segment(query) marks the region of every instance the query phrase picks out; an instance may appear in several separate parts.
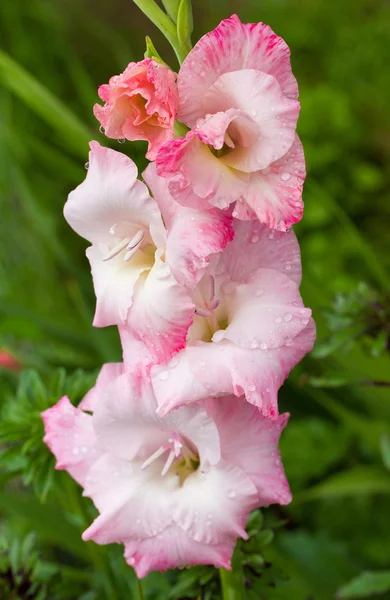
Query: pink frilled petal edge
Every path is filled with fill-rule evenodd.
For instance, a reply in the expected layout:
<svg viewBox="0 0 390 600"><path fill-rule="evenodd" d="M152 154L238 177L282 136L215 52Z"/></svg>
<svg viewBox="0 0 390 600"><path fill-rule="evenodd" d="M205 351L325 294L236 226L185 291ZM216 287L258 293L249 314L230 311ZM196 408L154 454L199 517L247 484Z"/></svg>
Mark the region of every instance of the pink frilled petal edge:
<svg viewBox="0 0 390 600"><path fill-rule="evenodd" d="M229 211L223 212L215 209L207 210L196 210L182 206L173 199L169 191L168 181L157 174L155 164L151 163L145 171L143 176L160 208L167 230L167 237L165 258L176 280L180 283L190 288L194 287L200 280L211 259L211 255L223 251L232 240L234 236L232 224L232 217Z"/></svg>
<svg viewBox="0 0 390 600"><path fill-rule="evenodd" d="M201 38L186 58L181 68L178 79L179 101L178 119L191 127L195 126L197 119L204 116L203 107L203 99L209 89L217 80L224 73L246 69L258 70L273 76L278 82L285 96L294 100L298 98L298 88L296 80L292 73L290 59L290 51L284 40L275 34L269 26L262 23L244 24L234 15L228 19L222 21L218 27Z"/></svg>
<svg viewBox="0 0 390 600"><path fill-rule="evenodd" d="M41 416L44 422L45 434L43 440L57 459L56 469L65 470L80 484L84 487L88 471L100 456L96 438L92 425L92 417L70 403L68 397L64 396L57 404L43 412Z"/></svg>

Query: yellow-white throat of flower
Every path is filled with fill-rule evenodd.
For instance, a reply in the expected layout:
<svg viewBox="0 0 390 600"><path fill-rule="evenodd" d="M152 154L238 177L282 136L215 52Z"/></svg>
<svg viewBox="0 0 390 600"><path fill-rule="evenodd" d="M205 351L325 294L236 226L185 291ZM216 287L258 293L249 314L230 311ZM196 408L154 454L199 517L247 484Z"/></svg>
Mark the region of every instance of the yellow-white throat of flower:
<svg viewBox="0 0 390 600"><path fill-rule="evenodd" d="M187 477L197 470L200 463L199 456L195 448L193 448L191 443L182 436L176 432L172 432L167 441L158 448L150 457L145 460L141 466L142 471L148 467L157 460L169 452L160 475L165 476L168 472L178 476L181 485Z"/></svg>

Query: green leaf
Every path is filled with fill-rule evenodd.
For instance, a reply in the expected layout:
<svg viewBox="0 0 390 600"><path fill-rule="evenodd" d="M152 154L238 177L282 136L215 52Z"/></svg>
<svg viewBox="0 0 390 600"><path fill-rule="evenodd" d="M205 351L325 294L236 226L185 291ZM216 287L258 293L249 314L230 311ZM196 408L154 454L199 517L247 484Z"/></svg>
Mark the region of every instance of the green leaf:
<svg viewBox="0 0 390 600"><path fill-rule="evenodd" d="M163 5L168 15L175 24L177 21L177 13L178 15L179 4L180 0L162 0Z"/></svg>
<svg viewBox="0 0 390 600"><path fill-rule="evenodd" d="M390 494L390 476L386 472L374 467L356 467L349 470L338 473L334 475L317 485L296 495L294 499L294 505L315 500L334 498L353 495L380 494Z"/></svg>
<svg viewBox="0 0 390 600"><path fill-rule="evenodd" d="M91 135L89 131L83 124L59 99L40 83L20 65L0 49L0 80L9 90L15 94L55 130L66 147L82 158L86 156Z"/></svg>
<svg viewBox="0 0 390 600"><path fill-rule="evenodd" d="M145 58L150 58L155 60L163 64L166 64L161 57L155 47L150 37L146 35L145 41L146 39L146 49L144 54Z"/></svg>
<svg viewBox="0 0 390 600"><path fill-rule="evenodd" d="M181 0L178 10L177 19L177 34L180 44L186 44L190 39L191 34L193 30L193 25L192 4L191 0Z"/></svg>
<svg viewBox="0 0 390 600"><path fill-rule="evenodd" d="M371 354L375 357L380 356L385 350L387 346L388 340L388 334L386 330L382 330L378 335L375 340L372 344L371 349Z"/></svg>
<svg viewBox="0 0 390 600"><path fill-rule="evenodd" d="M390 591L390 570L380 571L375 572L365 571L353 579L347 584L340 588L337 594L337 598L367 598L374 594L381 594Z"/></svg>

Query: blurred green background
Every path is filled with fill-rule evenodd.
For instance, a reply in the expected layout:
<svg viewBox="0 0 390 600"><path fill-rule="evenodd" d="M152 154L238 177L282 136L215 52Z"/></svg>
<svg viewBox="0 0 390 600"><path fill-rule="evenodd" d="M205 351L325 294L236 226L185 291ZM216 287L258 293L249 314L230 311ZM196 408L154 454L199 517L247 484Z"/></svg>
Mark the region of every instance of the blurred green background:
<svg viewBox="0 0 390 600"><path fill-rule="evenodd" d="M337 597L374 597L373 590L382 591L382 598L390 598L390 485L390 343L389 161L390 153L390 10L388 0L213 0L194 0L195 41L235 11L243 21L265 21L291 46L293 69L300 85L301 113L298 129L305 148L308 170L304 194L306 216L295 229L301 245L304 274L302 292L306 305L311 306L319 329L316 351L298 366L281 392L281 407L292 415L282 441L283 458L294 495L292 506L272 513L288 521L263 552L267 561L281 568L285 575L274 589L273 584L262 598L276 598L328 600ZM101 136L92 112L98 86L143 56L145 34L150 35L161 56L177 70L174 54L158 31L130 0L4 0L0 5L0 349L9 351L24 368L38 372L44 385L55 376L78 392L89 385L101 363L121 359L116 330L94 330L91 325L95 301L83 242L65 223L61 212L68 193L83 180L89 138L127 152L143 168L144 143L118 145ZM88 577L75 574L80 565L79 537L66 548L73 558L62 559L61 535L53 536L53 529L81 526L72 512L70 500L61 510L47 480L53 464L40 443L41 430L36 406L31 409L31 421L20 415L22 405L36 383L35 375L4 369L0 371L0 405L3 411L3 448L0 509L4 533L12 538L36 531L36 547L46 561L70 563L67 576L89 591ZM359 590L342 588L362 571L387 571L388 579ZM61 477L55 485L78 500L79 490ZM47 487L47 502L41 508L33 493ZM98 571L103 555L98 549L93 563ZM130 598L129 592L118 592L108 598ZM57 401L53 391L47 393L48 403ZM30 435L36 435L35 444L26 445ZM152 586L146 597L158 598ZM41 522L53 517L53 528ZM16 436L6 435L14 423ZM46 459L46 472L39 470Z"/></svg>

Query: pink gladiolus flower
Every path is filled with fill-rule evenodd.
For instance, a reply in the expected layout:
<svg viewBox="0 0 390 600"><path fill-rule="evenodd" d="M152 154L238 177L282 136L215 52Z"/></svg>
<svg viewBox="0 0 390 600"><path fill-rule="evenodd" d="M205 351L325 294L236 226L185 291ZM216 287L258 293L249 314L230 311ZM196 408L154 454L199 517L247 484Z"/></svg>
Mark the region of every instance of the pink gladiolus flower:
<svg viewBox="0 0 390 600"><path fill-rule="evenodd" d="M233 236L231 216L215 214L215 211L194 211L177 205L164 189L165 181L161 187L151 165L145 177L156 194L169 230L164 227L159 206L149 194L146 185L137 180L136 165L124 154L102 147L96 142L92 142L87 177L70 195L64 209L65 218L76 232L93 244L86 250L91 266L97 300L94 325L98 327L127 324L139 339L144 341L160 360L184 347L187 330L192 320L194 306L184 285L195 285L208 265L210 253L218 252L226 246Z"/></svg>
<svg viewBox="0 0 390 600"><path fill-rule="evenodd" d="M146 57L142 62L129 64L123 73L118 76L111 77L109 84L100 86L98 92L105 105L94 104L94 113L108 137L116 139L139 140L148 140L149 147L146 155L150 160L154 160L161 145L173 137L173 128L178 105L178 97L176 85L176 74L165 65Z"/></svg>
<svg viewBox="0 0 390 600"><path fill-rule="evenodd" d="M192 129L186 136L166 143L161 149L156 160L158 174L168 179L171 194L180 204L197 208L214 207L225 209L234 203L233 216L243 220L258 219L272 228L284 231L302 218L302 187L305 176L305 165L302 147L295 131L300 108L296 80L292 74L287 44L264 23L244 24L234 15L202 38L185 59L178 76L179 104L178 118Z"/></svg>
<svg viewBox="0 0 390 600"><path fill-rule="evenodd" d="M259 408L264 416L274 418L278 415L277 392L290 371L314 345L315 331L310 309L304 307L299 291L301 273L299 248L293 231L285 233L273 231L255 221L247 222L236 221L236 238L209 267L199 284L191 293L195 311L193 323L188 331L186 346L167 363L153 366L151 370L153 384L159 407L159 414L164 415L173 408L207 397L225 394L245 395L247 400ZM124 346L124 361L130 360Z"/></svg>
<svg viewBox="0 0 390 600"><path fill-rule="evenodd" d="M105 386L96 385L93 417L71 406L66 398L43 414L46 432L45 441L56 456L58 468L68 470L84 488L84 495L91 497L100 514L83 535L84 540L93 540L99 544L124 543L126 560L142 578L151 571L192 564L212 564L218 567L230 568L230 560L237 536L248 538L244 528L251 509L272 503L288 504L291 496L277 449L280 433L287 421L288 415L282 415L275 422L264 418L254 407L230 397L219 399L208 398L201 405L179 408L163 418L156 415L156 403L149 380L122 374Z"/></svg>

